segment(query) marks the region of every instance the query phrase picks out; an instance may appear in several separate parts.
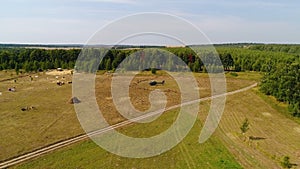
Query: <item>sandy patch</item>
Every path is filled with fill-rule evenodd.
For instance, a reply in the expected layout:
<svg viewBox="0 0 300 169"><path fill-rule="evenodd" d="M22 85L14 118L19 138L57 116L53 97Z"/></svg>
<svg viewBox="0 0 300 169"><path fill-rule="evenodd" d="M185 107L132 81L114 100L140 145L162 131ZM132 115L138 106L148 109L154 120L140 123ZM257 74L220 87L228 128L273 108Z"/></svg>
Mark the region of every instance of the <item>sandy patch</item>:
<svg viewBox="0 0 300 169"><path fill-rule="evenodd" d="M66 75L70 74L71 75L72 70L65 70L61 71L54 70L46 72L47 75L51 75L55 76Z"/></svg>
<svg viewBox="0 0 300 169"><path fill-rule="evenodd" d="M112 97L107 97L104 99L108 100L112 100Z"/></svg>
<svg viewBox="0 0 300 169"><path fill-rule="evenodd" d="M299 150L295 152L296 157L299 157L300 159L300 150Z"/></svg>
<svg viewBox="0 0 300 169"><path fill-rule="evenodd" d="M236 139L236 135L235 137L232 133L226 133L227 137L228 137L232 140L235 140Z"/></svg>
<svg viewBox="0 0 300 169"><path fill-rule="evenodd" d="M294 130L299 133L300 133L300 127L295 127Z"/></svg>
<svg viewBox="0 0 300 169"><path fill-rule="evenodd" d="M193 89L198 90L204 90L208 88L203 87L196 87Z"/></svg>
<svg viewBox="0 0 300 169"><path fill-rule="evenodd" d="M272 115L271 114L267 112L263 112L262 115L266 117L272 117Z"/></svg>

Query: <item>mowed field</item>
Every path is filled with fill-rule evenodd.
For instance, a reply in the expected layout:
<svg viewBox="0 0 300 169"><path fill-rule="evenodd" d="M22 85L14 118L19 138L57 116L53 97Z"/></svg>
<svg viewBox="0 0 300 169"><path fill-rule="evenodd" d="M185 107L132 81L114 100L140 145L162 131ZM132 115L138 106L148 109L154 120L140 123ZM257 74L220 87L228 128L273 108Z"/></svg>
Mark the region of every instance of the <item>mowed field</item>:
<svg viewBox="0 0 300 169"><path fill-rule="evenodd" d="M14 80L5 81L0 83L0 91L2 94L0 97L0 114L1 118L0 123L1 128L0 133L0 159L1 161L33 150L55 142L75 136L83 132L78 122L74 110L73 105L67 103L71 96L71 85L58 86L56 83L58 79L66 81L71 80L71 75L67 75L59 76L57 80L55 75L40 74L31 74L32 79L28 76L16 79L16 83ZM10 78L10 73L1 72L1 79ZM27 107L34 107L34 110L22 111L21 109ZM16 87L16 92L10 92L7 90L12 87Z"/></svg>
<svg viewBox="0 0 300 169"><path fill-rule="evenodd" d="M290 156L293 163L300 164L299 157L300 144L298 140L300 125L279 112L274 106L270 106L270 102L277 103L269 97L263 97L256 89L232 95L227 97L226 108L219 127L212 137L205 144L199 144L198 139L202 126L207 114L210 101L200 102L201 109L196 123L186 138L178 145L169 151L159 156L145 159L135 159L123 158L107 152L89 140L59 150L27 163L15 167L20 168L158 168L215 168L261 168L279 168L280 158L284 155ZM56 80L71 81L71 74L58 75L45 73L31 75L33 80L28 77L18 78L16 82L9 80L0 83L0 104L1 125L0 136L0 161L8 159L60 141L83 133L72 104L67 103L72 95L71 90L72 86L68 84L61 86L56 85ZM148 94L155 89L160 89L165 92L168 97L168 107L179 103L179 90L173 79L162 72L158 72L157 76L146 73L139 74L131 83L130 91L130 97L133 104L138 110L145 110L149 107ZM97 77L96 84L96 93L99 106L107 120L113 125L124 120L113 107L112 98L110 92L110 82L113 75L101 72ZM133 124L117 130L130 136L141 137L154 135L168 128L176 118L178 110L173 110L167 112L155 121L149 124ZM241 73L236 77L227 74L227 91L233 91L249 86L258 81L261 76L257 73ZM205 74L195 74L199 87L201 98L210 96L209 77ZM250 130L243 137L239 128L246 117L250 120ZM162 86L152 87L147 84L151 80L166 80L166 84ZM20 108L33 105L36 109L23 112ZM11 78L11 73L1 72L1 79ZM6 89L13 86L17 88L16 92L10 92ZM254 140L246 140L249 135L262 139Z"/></svg>

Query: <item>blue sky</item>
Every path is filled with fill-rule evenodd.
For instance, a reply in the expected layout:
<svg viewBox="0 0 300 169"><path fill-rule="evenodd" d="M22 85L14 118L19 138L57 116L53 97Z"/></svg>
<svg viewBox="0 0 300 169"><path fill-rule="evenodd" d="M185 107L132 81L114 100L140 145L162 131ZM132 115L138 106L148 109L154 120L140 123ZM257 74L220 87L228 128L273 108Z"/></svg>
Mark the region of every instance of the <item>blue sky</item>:
<svg viewBox="0 0 300 169"><path fill-rule="evenodd" d="M124 16L142 12L160 12L167 13L181 17L187 20L195 25L204 32L213 43L244 42L287 43L300 43L300 1L296 0L282 1L284 0L254 0L250 1L230 0L214 0L182 1L176 0L172 1L168 0L164 1L152 0L90 0L3 0L0 4L0 43L84 43L98 30L107 24L119 18Z"/></svg>

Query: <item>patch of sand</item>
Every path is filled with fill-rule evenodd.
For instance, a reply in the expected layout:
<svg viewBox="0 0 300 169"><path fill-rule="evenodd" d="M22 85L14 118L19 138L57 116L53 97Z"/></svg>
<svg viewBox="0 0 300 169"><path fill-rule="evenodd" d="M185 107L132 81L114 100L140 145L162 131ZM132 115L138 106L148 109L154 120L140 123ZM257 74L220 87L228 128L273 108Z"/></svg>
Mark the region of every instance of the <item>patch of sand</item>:
<svg viewBox="0 0 300 169"><path fill-rule="evenodd" d="M299 133L300 133L300 127L295 127L294 130Z"/></svg>
<svg viewBox="0 0 300 169"><path fill-rule="evenodd" d="M236 136L234 136L234 134L228 132L228 133L225 134L231 139L234 140L236 140Z"/></svg>
<svg viewBox="0 0 300 169"><path fill-rule="evenodd" d="M262 115L266 117L272 117L272 115L271 114L267 112L263 112Z"/></svg>
<svg viewBox="0 0 300 169"><path fill-rule="evenodd" d="M51 75L55 76L66 75L71 74L72 70L65 70L61 71L54 70L46 72L47 75Z"/></svg>

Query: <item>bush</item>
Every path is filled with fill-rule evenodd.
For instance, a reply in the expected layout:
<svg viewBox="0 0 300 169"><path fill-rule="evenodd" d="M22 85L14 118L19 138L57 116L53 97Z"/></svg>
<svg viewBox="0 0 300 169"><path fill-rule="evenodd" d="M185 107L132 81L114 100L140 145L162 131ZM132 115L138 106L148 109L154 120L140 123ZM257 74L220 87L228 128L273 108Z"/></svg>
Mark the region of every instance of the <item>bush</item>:
<svg viewBox="0 0 300 169"><path fill-rule="evenodd" d="M230 75L236 77L239 75L235 72L231 72Z"/></svg>
<svg viewBox="0 0 300 169"><path fill-rule="evenodd" d="M157 72L156 68L151 68L151 72L152 74L156 74L156 70Z"/></svg>
<svg viewBox="0 0 300 169"><path fill-rule="evenodd" d="M292 168L293 165L291 164L289 160L290 160L290 157L286 156L284 156L281 161L281 166L284 168Z"/></svg>
<svg viewBox="0 0 300 169"><path fill-rule="evenodd" d="M240 127L242 134L244 134L249 130L249 126L250 124L248 119L246 118L243 123L241 127Z"/></svg>

